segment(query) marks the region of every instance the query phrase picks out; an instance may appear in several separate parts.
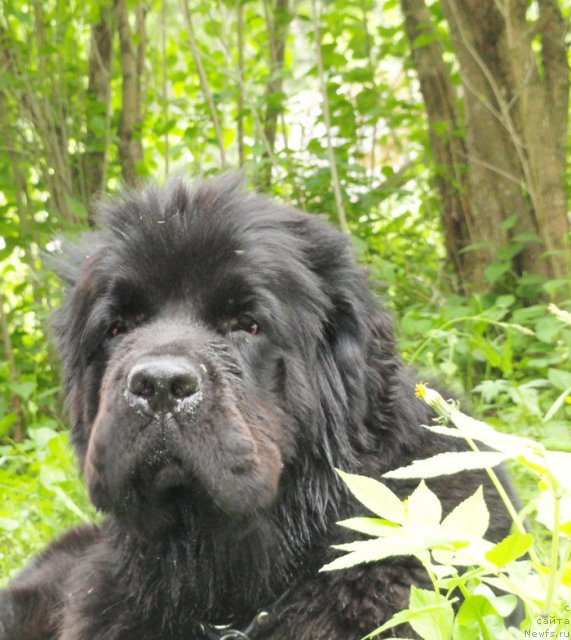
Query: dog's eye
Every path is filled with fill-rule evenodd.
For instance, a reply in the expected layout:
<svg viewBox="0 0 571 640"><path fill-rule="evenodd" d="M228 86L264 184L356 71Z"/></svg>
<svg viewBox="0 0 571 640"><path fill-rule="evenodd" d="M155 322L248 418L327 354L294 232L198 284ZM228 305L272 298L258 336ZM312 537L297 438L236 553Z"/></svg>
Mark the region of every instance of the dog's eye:
<svg viewBox="0 0 571 640"><path fill-rule="evenodd" d="M144 322L144 314L139 314L127 320L121 318L117 318L109 327L107 333L107 337L111 339L128 332L131 329L139 325Z"/></svg>
<svg viewBox="0 0 571 640"><path fill-rule="evenodd" d="M259 326L255 319L251 315L247 314L243 314L236 320L231 323L231 331L244 331L250 333L251 335L255 335L259 333Z"/></svg>
<svg viewBox="0 0 571 640"><path fill-rule="evenodd" d="M121 334L126 333L127 329L125 322L121 320L117 320L109 327L107 335L111 339L116 337Z"/></svg>

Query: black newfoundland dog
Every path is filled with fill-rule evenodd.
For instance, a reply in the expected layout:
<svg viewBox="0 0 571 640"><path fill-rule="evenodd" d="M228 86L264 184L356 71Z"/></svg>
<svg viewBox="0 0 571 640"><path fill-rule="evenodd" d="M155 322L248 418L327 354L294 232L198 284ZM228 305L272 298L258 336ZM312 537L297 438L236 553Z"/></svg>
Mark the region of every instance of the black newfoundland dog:
<svg viewBox="0 0 571 640"><path fill-rule="evenodd" d="M100 230L88 234L62 260L59 270L71 288L54 322L62 358L73 441L94 505L107 515L98 526L75 528L45 551L0 594L0 640L221 640L357 640L407 604L410 584L425 584L424 572L409 558L366 565L340 572L318 573L334 555L330 545L346 540L336 521L363 512L336 476L335 468L376 477L391 469L461 445L431 435L419 425L433 421L430 410L414 396L414 378L397 357L389 315L377 306L345 236L320 220L242 191L236 177L224 176L191 187L177 179L164 186L126 193L100 207ZM449 511L484 482L484 474L472 472L430 483ZM486 492L492 515L492 540L507 533L509 522L492 490ZM404 497L417 483L394 482L390 486Z"/></svg>

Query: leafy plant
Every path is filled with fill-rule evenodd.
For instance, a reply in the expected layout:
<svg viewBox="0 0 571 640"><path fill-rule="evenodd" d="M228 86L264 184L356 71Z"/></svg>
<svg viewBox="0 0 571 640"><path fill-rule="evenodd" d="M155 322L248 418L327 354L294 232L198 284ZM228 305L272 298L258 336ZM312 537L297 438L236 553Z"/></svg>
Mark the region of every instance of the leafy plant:
<svg viewBox="0 0 571 640"><path fill-rule="evenodd" d="M83 486L79 479L74 458L68 443L67 433L58 432L49 427L38 427L29 432L29 436L21 443L11 443L0 446L0 559L0 573L3 582L8 580L19 566L52 539L69 527L79 522L93 521L95 517L94 509L90 506Z"/></svg>
<svg viewBox="0 0 571 640"><path fill-rule="evenodd" d="M384 477L396 479L422 479L417 489L403 502L382 483L360 476L338 472L350 490L377 518L355 518L338 523L371 538L338 546L346 554L322 568L325 572L395 556L412 555L423 565L434 587L433 591L412 587L408 609L401 611L366 638L370 638L406 623L424 640L453 640L520 637L506 620L520 602L525 608L525 619L520 627L530 633L541 631L556 635L563 630L570 631L571 575L571 453L548 450L541 444L528 438L498 432L489 425L465 414L437 393L423 385L418 385L418 393L441 417L441 423L425 427L434 433L467 440L469 451L444 453L389 472ZM443 518L440 500L424 483L425 479L477 468L486 470L513 520L513 533L495 545L485 538L490 516L480 488ZM528 532L493 468L507 459L524 466L536 480L536 495L526 508L544 528L548 537L548 545Z"/></svg>

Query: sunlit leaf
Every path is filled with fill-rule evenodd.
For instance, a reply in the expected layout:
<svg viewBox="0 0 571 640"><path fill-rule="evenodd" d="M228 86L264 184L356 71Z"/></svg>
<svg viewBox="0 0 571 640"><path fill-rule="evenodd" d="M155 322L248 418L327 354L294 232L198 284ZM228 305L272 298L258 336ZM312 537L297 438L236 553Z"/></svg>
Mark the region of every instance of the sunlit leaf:
<svg viewBox="0 0 571 640"><path fill-rule="evenodd" d="M458 539L464 539L468 540L482 538L485 534L488 528L489 522L489 512L486 503L484 499L482 487L479 487L475 493L466 499L453 509L443 520L441 524L442 528L458 535Z"/></svg>
<svg viewBox="0 0 571 640"><path fill-rule="evenodd" d="M338 470L338 474L346 484L355 497L366 507L377 515L390 521L402 523L404 520L404 508L400 499L385 485L373 479L361 475L351 474Z"/></svg>
<svg viewBox="0 0 571 640"><path fill-rule="evenodd" d="M464 451L460 452L451 452L438 454L428 459L414 461L411 465L394 470L384 474L384 477L394 479L428 478L432 478L444 475L450 475L469 470L482 469L496 466L511 457L509 454L496 452Z"/></svg>
<svg viewBox="0 0 571 640"><path fill-rule="evenodd" d="M498 567L502 567L525 554L532 546L534 539L531 534L526 534L516 533L506 537L492 549L485 554L486 559Z"/></svg>

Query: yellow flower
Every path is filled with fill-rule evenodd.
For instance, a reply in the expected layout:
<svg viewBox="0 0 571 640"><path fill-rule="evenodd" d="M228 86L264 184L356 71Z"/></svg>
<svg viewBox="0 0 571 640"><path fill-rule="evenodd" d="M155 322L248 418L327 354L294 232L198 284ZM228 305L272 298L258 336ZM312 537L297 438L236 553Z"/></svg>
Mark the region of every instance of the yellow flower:
<svg viewBox="0 0 571 640"><path fill-rule="evenodd" d="M415 389L415 393L416 397L423 399L426 399L426 385L422 383L417 383Z"/></svg>

